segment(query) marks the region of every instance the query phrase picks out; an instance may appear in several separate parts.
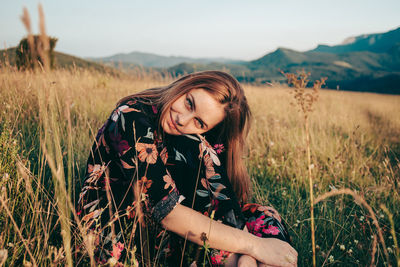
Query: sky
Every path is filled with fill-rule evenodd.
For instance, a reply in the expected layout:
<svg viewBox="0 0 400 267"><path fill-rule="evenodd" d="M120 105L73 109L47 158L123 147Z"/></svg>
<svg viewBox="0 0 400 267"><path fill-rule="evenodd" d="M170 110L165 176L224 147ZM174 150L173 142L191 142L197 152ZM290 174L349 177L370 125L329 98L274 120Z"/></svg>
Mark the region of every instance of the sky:
<svg viewBox="0 0 400 267"><path fill-rule="evenodd" d="M220 57L245 60L256 59L281 47L302 51L313 49L319 44L337 45L349 37L363 34L385 32L400 27L400 0L232 0L203 0L199 1L189 0L67 0L0 0L0 49L16 46L21 38L27 35L20 18L25 7L29 10L34 33L38 33L38 3L43 4L48 35L59 38L55 50L81 57L102 57L135 51L145 52L168 56L209 57Z"/></svg>

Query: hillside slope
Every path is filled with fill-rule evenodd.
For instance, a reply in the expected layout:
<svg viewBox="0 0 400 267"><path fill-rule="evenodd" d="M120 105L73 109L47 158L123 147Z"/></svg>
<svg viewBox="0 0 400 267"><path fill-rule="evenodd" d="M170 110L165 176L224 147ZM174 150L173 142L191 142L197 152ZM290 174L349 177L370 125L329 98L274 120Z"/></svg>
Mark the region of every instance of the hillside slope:
<svg viewBox="0 0 400 267"><path fill-rule="evenodd" d="M399 28L383 33L370 34L366 34L354 37L350 37L345 40L341 45L330 46L326 45L320 45L312 51L314 52L335 53L341 53L359 51L368 51L377 53L381 53L386 52L396 44L400 43L400 26Z"/></svg>
<svg viewBox="0 0 400 267"><path fill-rule="evenodd" d="M114 69L95 62L88 61L74 56L59 52L55 52L55 64L56 68L70 68L74 67L91 69L103 72L108 71L114 71ZM11 66L16 64L16 48L14 47L4 50L0 50L0 64L4 64L7 60Z"/></svg>

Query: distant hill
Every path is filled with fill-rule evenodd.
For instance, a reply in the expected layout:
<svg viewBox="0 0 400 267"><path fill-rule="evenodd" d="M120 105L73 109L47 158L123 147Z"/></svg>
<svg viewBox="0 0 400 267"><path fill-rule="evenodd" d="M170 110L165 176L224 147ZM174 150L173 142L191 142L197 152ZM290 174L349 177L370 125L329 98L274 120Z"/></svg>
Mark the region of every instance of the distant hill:
<svg viewBox="0 0 400 267"><path fill-rule="evenodd" d="M149 53L137 52L133 52L129 53L122 53L114 55L108 57L92 58L87 58L93 61L100 62L112 65L117 65L121 63L126 66L139 66L159 68L167 68L183 63L207 64L214 63L225 63L223 64L240 63L244 61L241 61L223 58L195 58L176 56L163 56Z"/></svg>
<svg viewBox="0 0 400 267"><path fill-rule="evenodd" d="M279 48L273 52L266 55L256 60L248 62L250 63L248 64L256 68L259 67L275 67L279 68L292 64L300 64L310 59L304 54L300 52L293 50L285 48Z"/></svg>
<svg viewBox="0 0 400 267"><path fill-rule="evenodd" d="M82 68L92 69L103 72L114 72L115 70L98 63L86 60L70 55L58 52L55 52L55 63L56 67L67 68L75 67ZM0 64L4 65L6 58L11 65L15 65L16 59L16 49L14 46L13 48L9 48L5 50L0 50Z"/></svg>
<svg viewBox="0 0 400 267"><path fill-rule="evenodd" d="M354 37L350 37L345 40L341 45L332 46L324 45L320 45L312 51L314 52L337 53L341 53L359 51L367 51L371 52L380 53L386 52L395 45L400 43L400 28L389 31L385 33L367 34L362 35Z"/></svg>
<svg viewBox="0 0 400 267"><path fill-rule="evenodd" d="M315 80L324 77L328 77L327 87L342 90L365 91L400 94L400 28L385 33L363 35L347 40L345 44L334 46L319 46L315 49L305 52L301 52L286 48L280 48L255 60L236 64L180 64L167 69L174 74L189 73L197 70L210 69L226 70L231 72L239 81L259 83L272 82L284 82L285 78L280 71L295 73L301 69L311 73L311 79Z"/></svg>
<svg viewBox="0 0 400 267"><path fill-rule="evenodd" d="M337 54L317 52L298 52L293 50L282 48L278 48L277 50L259 59L249 62L248 65L251 69L280 69L290 71L303 68L309 70L314 73L320 69L324 71L328 71L327 75L341 76L343 71L348 72L366 73L376 71L391 71L393 67L397 65L397 61L395 65L390 63L390 57L386 54L379 54L367 51L361 52L356 52Z"/></svg>

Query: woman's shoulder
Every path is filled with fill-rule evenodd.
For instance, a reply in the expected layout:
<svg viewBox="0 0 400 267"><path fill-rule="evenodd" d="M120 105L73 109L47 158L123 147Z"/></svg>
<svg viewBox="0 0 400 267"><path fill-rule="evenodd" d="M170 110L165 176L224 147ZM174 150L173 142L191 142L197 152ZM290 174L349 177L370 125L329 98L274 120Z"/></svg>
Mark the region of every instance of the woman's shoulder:
<svg viewBox="0 0 400 267"><path fill-rule="evenodd" d="M112 117L124 116L134 120L144 121L143 120L147 121L146 125L148 123L156 125L157 121L158 113L158 108L149 101L145 99L136 97L133 97L119 102L113 112Z"/></svg>
<svg viewBox="0 0 400 267"><path fill-rule="evenodd" d="M157 110L151 105L136 98L132 98L122 101L120 101L112 112L107 122L107 129L112 132L114 139L120 139L131 140L132 135L136 139L140 138L144 140L144 137L154 140L155 133L158 129Z"/></svg>
<svg viewBox="0 0 400 267"><path fill-rule="evenodd" d="M128 107L133 108L137 110L136 112L143 112L147 113L151 111L150 115L155 115L158 113L157 109L155 105L153 105L151 101L143 98L137 97L132 97L118 102L116 107L118 108L123 107Z"/></svg>

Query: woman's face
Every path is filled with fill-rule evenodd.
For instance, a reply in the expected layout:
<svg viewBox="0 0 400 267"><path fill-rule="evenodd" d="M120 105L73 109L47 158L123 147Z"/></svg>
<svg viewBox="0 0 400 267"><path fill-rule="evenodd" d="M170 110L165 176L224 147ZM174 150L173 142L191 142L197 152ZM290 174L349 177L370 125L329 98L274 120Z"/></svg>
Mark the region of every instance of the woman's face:
<svg viewBox="0 0 400 267"><path fill-rule="evenodd" d="M203 89L193 89L188 92L177 99L172 104L170 108L166 112L163 118L161 118L161 125L164 131L165 132L172 135L193 134L201 134L210 130L223 120L225 115L224 105L220 103L208 92Z"/></svg>

